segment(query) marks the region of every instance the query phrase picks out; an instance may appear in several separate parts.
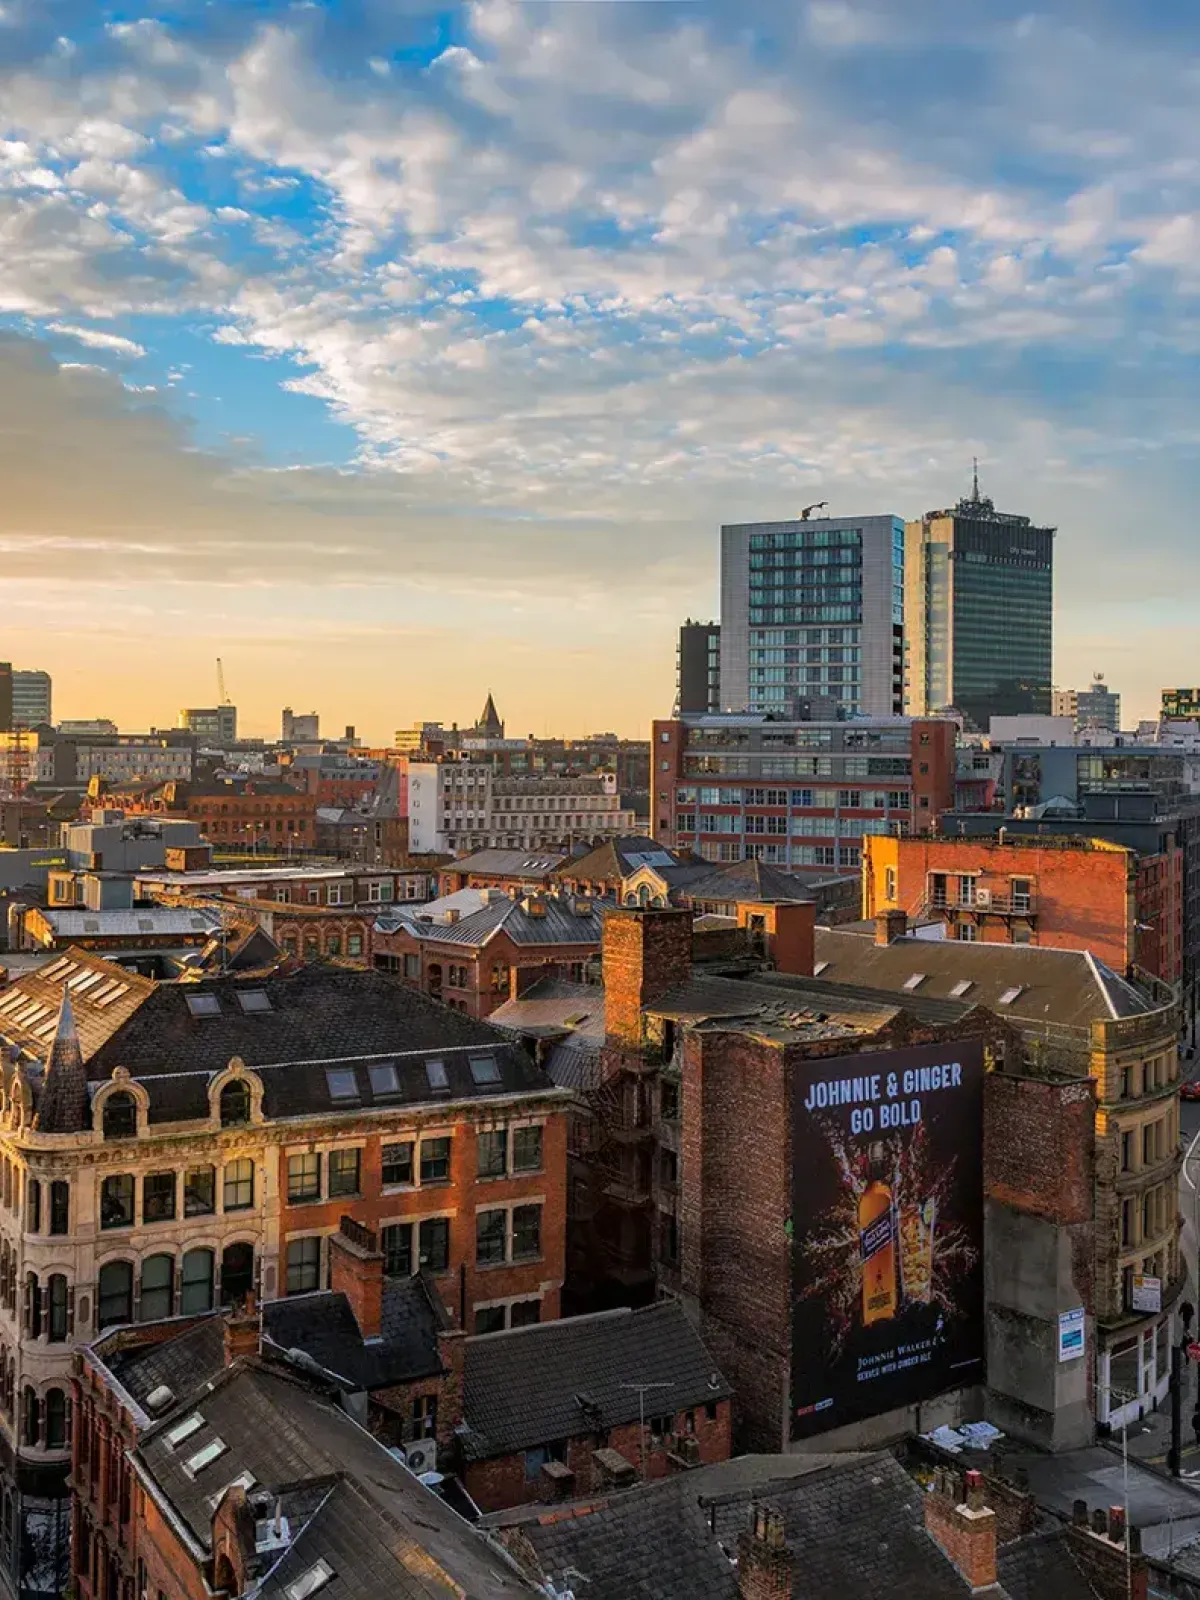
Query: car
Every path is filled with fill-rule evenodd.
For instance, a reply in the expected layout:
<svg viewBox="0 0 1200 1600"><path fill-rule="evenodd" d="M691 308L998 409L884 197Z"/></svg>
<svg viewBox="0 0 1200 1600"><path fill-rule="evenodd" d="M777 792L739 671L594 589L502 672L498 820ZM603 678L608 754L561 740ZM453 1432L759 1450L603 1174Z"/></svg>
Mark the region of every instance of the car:
<svg viewBox="0 0 1200 1600"><path fill-rule="evenodd" d="M1188 1101L1200 1100L1200 1079L1192 1079L1183 1083L1180 1088L1180 1098Z"/></svg>

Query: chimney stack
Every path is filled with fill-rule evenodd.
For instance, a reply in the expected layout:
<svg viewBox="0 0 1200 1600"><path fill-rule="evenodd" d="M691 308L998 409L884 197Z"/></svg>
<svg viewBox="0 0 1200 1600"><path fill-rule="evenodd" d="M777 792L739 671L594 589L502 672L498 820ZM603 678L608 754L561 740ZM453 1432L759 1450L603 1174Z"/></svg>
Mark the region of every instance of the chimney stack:
<svg viewBox="0 0 1200 1600"><path fill-rule="evenodd" d="M752 1506L749 1527L738 1536L737 1600L791 1600L793 1592L793 1553L786 1541L784 1523L780 1513L774 1506Z"/></svg>
<svg viewBox="0 0 1200 1600"><path fill-rule="evenodd" d="M933 1487L925 1497L925 1525L927 1531L972 1590L985 1588L998 1582L996 1515L984 1502L982 1475L977 1471L967 1471L961 1492L956 1473L940 1467L936 1469Z"/></svg>
<svg viewBox="0 0 1200 1600"><path fill-rule="evenodd" d="M227 1313L224 1322L224 1365L229 1366L242 1357L258 1356L260 1344L261 1320L252 1292L247 1297L240 1308L236 1307Z"/></svg>
<svg viewBox="0 0 1200 1600"><path fill-rule="evenodd" d="M892 908L876 914L874 942L877 946L886 946L906 936L907 932L907 913L902 908Z"/></svg>
<svg viewBox="0 0 1200 1600"><path fill-rule="evenodd" d="M644 1041L643 1011L671 990L689 983L692 971L692 912L684 908L614 908L604 919L602 934L602 962L605 993L607 1034L611 1043L637 1049Z"/></svg>
<svg viewBox="0 0 1200 1600"><path fill-rule="evenodd" d="M384 1258L378 1247L375 1233L348 1217L342 1216L338 1233L329 1238L330 1286L333 1292L345 1294L364 1341L381 1338Z"/></svg>

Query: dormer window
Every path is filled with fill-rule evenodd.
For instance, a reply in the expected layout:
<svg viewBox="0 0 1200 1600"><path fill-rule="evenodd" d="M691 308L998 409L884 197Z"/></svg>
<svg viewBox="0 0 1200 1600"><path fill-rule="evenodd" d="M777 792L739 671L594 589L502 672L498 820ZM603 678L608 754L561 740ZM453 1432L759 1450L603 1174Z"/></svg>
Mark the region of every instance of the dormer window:
<svg viewBox="0 0 1200 1600"><path fill-rule="evenodd" d="M226 1083L222 1088L220 1094L220 1122L222 1127L240 1126L250 1122L251 1100L249 1087L243 1080L235 1079Z"/></svg>
<svg viewBox="0 0 1200 1600"><path fill-rule="evenodd" d="M104 1102L102 1116L103 1136L105 1140L128 1139L137 1138L136 1102L131 1094L120 1090L111 1094Z"/></svg>

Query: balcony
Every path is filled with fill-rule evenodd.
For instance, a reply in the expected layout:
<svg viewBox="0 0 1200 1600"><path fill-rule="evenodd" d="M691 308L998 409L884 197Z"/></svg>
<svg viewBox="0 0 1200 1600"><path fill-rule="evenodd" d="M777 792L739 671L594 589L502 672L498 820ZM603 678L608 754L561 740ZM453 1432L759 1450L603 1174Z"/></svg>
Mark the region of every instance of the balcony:
<svg viewBox="0 0 1200 1600"><path fill-rule="evenodd" d="M982 887L967 894L954 895L934 892L929 898L927 909L933 913L953 911L983 915L993 914L1009 917L1023 917L1033 921L1037 915L1036 896L1031 892L1007 893Z"/></svg>

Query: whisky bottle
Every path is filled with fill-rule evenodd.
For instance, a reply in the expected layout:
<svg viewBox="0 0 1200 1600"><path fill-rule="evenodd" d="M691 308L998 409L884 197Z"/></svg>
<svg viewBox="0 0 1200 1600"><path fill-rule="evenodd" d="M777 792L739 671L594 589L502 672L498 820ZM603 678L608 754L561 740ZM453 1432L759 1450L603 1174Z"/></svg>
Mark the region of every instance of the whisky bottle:
<svg viewBox="0 0 1200 1600"><path fill-rule="evenodd" d="M866 1326L895 1316L897 1302L895 1226L891 1191L885 1179L885 1150L880 1142L869 1147L870 1177L858 1200L858 1222L863 1273L863 1321Z"/></svg>

